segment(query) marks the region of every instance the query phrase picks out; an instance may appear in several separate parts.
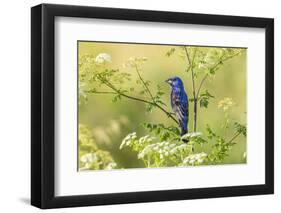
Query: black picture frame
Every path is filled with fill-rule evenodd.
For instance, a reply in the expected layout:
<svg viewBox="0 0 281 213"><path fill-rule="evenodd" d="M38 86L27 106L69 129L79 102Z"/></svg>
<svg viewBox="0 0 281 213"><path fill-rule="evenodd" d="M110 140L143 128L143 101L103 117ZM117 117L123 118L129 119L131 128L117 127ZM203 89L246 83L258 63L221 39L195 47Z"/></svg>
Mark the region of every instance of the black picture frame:
<svg viewBox="0 0 281 213"><path fill-rule="evenodd" d="M69 207L127 203L162 201L204 198L210 198L266 194L270 194L274 193L274 20L269 18L244 17L172 12L139 10L106 8L98 7L74 6L46 4L42 4L31 8L31 204L43 209L50 208ZM54 62L55 58L54 37L54 21L57 16L69 17L92 18L154 22L191 24L261 28L265 29L266 35L265 62L266 107L265 150L265 184L259 185L233 186L207 188L136 192L105 194L62 196L57 197L54 195L55 183L54 159L55 141L55 107Z"/></svg>

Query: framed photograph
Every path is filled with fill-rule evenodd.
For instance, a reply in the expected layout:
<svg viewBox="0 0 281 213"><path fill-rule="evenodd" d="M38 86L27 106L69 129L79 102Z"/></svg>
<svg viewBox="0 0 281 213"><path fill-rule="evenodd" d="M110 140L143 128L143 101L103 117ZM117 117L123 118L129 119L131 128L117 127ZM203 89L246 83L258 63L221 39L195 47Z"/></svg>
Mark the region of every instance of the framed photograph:
<svg viewBox="0 0 281 213"><path fill-rule="evenodd" d="M145 202L267 194L274 192L274 19L262 18L123 9L42 4L31 8L31 79L32 112L31 167L31 204L40 208L51 208Z"/></svg>

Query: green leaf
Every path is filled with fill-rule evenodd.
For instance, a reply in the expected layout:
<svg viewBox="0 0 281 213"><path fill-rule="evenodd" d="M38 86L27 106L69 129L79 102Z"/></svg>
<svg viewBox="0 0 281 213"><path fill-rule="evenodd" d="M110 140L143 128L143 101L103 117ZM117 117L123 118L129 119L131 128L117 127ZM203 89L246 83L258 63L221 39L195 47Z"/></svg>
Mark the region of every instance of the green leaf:
<svg viewBox="0 0 281 213"><path fill-rule="evenodd" d="M207 125L206 129L208 133L208 136L206 136L210 139L214 138L215 136L216 138L216 135L212 130L208 124Z"/></svg>
<svg viewBox="0 0 281 213"><path fill-rule="evenodd" d="M167 57L169 57L177 50L175 48L171 48L166 54Z"/></svg>
<svg viewBox="0 0 281 213"><path fill-rule="evenodd" d="M214 96L209 93L208 90L205 90L205 92L200 94L199 99L200 107L204 107L207 108L209 103L209 99L212 98L214 98Z"/></svg>
<svg viewBox="0 0 281 213"><path fill-rule="evenodd" d="M245 125L240 124L237 122L235 122L234 125L236 129L237 133L241 133L242 134L246 137L247 133L247 130Z"/></svg>
<svg viewBox="0 0 281 213"><path fill-rule="evenodd" d="M120 100L121 100L122 96L119 94L115 96L114 96L112 100L112 102L116 102Z"/></svg>
<svg viewBox="0 0 281 213"><path fill-rule="evenodd" d="M204 107L207 108L209 103L208 98L202 98L200 101L200 107Z"/></svg>

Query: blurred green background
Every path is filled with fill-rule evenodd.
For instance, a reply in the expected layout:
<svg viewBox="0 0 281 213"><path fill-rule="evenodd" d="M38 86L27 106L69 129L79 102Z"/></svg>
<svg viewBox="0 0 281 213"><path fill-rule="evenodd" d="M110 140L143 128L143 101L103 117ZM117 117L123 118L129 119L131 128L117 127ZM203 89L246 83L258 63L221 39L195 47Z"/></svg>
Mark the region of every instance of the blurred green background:
<svg viewBox="0 0 281 213"><path fill-rule="evenodd" d="M79 106L79 123L85 124L89 128L98 147L109 152L120 168L135 168L144 166L142 161L138 160L136 153L130 150L119 150L120 143L125 136L132 132L136 132L140 136L148 134L140 124L144 122L148 122L161 123L169 125L173 124L163 113L156 109L151 113L147 113L144 104L124 98L120 101L112 103L112 96L105 94L93 94L88 97L88 103ZM110 55L113 60L109 67L121 69L134 75L137 75L132 69L121 66L131 57L147 57L147 61L142 67L142 77L149 80L153 83L161 85L165 94L163 100L167 105L167 109L171 112L170 105L170 86L164 81L173 76L178 76L184 81L185 89L189 97L192 98L191 81L191 74L184 72L187 66L186 61L177 56L167 57L166 53L174 46L162 45L132 44L118 43L87 42L79 41L78 46L79 55L91 54L95 56L101 53L106 53ZM218 102L226 97L231 97L236 104L231 111L231 118L241 123L246 123L246 50L242 54L226 62L218 71L214 78L207 80L202 89L203 92L206 88L215 98L211 99L207 109L198 107L198 112L197 131L204 133L207 122L219 133L225 134L221 126L224 115L221 109L218 109ZM239 136L236 140L236 144L231 151L229 156L225 159L223 163L245 163L246 141L245 137ZM193 104L189 105L189 129L192 129L193 123ZM213 144L206 144L203 149L208 150ZM151 87L153 92L153 85Z"/></svg>

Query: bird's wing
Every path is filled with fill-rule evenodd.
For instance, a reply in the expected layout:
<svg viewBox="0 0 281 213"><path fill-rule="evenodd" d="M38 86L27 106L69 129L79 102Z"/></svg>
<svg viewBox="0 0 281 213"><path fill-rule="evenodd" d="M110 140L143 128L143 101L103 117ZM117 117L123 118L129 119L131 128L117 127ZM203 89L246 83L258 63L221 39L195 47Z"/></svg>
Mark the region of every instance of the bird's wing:
<svg viewBox="0 0 281 213"><path fill-rule="evenodd" d="M187 121L188 115L188 102L187 97L184 91L174 91L172 94L172 101L171 99L173 109L175 113L176 113L181 124L185 124L185 126Z"/></svg>

